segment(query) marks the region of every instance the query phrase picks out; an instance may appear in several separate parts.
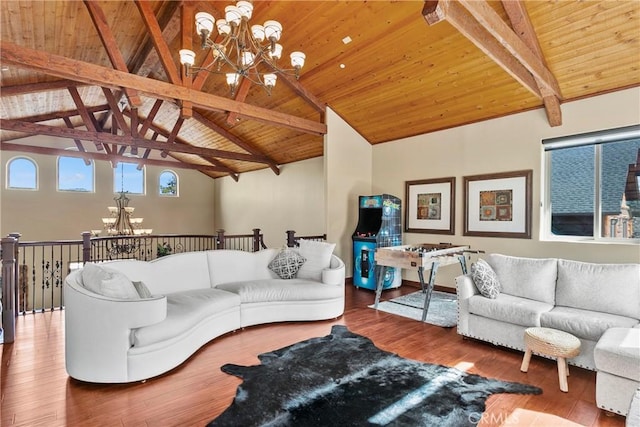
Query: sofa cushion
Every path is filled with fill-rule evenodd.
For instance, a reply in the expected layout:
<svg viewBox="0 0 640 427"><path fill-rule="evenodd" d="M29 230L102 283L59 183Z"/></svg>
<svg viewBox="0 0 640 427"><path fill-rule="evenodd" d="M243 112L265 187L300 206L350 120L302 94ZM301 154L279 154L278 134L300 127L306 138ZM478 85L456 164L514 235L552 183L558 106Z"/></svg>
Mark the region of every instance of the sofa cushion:
<svg viewBox="0 0 640 427"><path fill-rule="evenodd" d="M215 288L218 284L257 279L262 279L279 278L276 274L268 268L268 265L280 250L276 248L270 248L256 252L249 252L237 250L213 250L207 252L207 256L210 275L210 285Z"/></svg>
<svg viewBox="0 0 640 427"><path fill-rule="evenodd" d="M613 328L606 331L596 345L594 351L594 358L597 370L607 372L624 378L628 378L640 382L640 330L629 328Z"/></svg>
<svg viewBox="0 0 640 427"><path fill-rule="evenodd" d="M474 283L482 295L488 298L495 299L500 292L500 285L496 273L486 261L480 258L477 262L471 265L471 275Z"/></svg>
<svg viewBox="0 0 640 427"><path fill-rule="evenodd" d="M505 293L510 295L539 301L554 305L555 299L557 272L557 259L546 259L528 258L507 256L498 254L491 254L486 257L486 260L496 273L501 286L501 293Z"/></svg>
<svg viewBox="0 0 640 427"><path fill-rule="evenodd" d="M86 263L81 274L84 287L97 294L113 298L129 300L134 300L141 299L132 281L125 275L119 271L92 263Z"/></svg>
<svg viewBox="0 0 640 427"><path fill-rule="evenodd" d="M180 334L186 333L197 324L208 317L212 316L235 307L239 310L240 302L238 295L218 289L207 288L183 291L166 295L167 303L167 315L164 321L152 325L139 328L132 331L132 342L134 346L140 347L168 340Z"/></svg>
<svg viewBox="0 0 640 427"><path fill-rule="evenodd" d="M315 281L304 279L297 278L291 279L255 280L221 284L217 288L239 295L242 303L272 302L275 301L307 301L322 300L332 298L339 298L343 296L344 289L339 286L323 284Z"/></svg>
<svg viewBox="0 0 640 427"><path fill-rule="evenodd" d="M322 281L322 270L330 267L331 256L336 245L335 243L330 243L303 239L299 239L299 244L298 253L307 260L300 268L296 277L303 279L309 279L318 281Z"/></svg>
<svg viewBox="0 0 640 427"><path fill-rule="evenodd" d="M637 320L626 317L594 311L578 309L572 307L556 306L550 311L541 315L541 326L561 330L576 336L576 337L593 341L598 341L607 329L614 327L632 327Z"/></svg>
<svg viewBox="0 0 640 427"><path fill-rule="evenodd" d="M551 304L519 297L507 294L501 293L494 299L486 298L480 295L475 295L469 298L469 313L517 325L526 326L541 326L540 318L543 313L550 311L553 307Z"/></svg>
<svg viewBox="0 0 640 427"><path fill-rule="evenodd" d="M268 265L268 268L275 272L281 279L291 279L295 277L299 269L304 263L306 260L295 251L286 247L285 247L274 257Z"/></svg>
<svg viewBox="0 0 640 427"><path fill-rule="evenodd" d="M640 319L640 264L603 264L589 263L567 260L558 260L558 277L556 293L556 305L592 310Z"/></svg>

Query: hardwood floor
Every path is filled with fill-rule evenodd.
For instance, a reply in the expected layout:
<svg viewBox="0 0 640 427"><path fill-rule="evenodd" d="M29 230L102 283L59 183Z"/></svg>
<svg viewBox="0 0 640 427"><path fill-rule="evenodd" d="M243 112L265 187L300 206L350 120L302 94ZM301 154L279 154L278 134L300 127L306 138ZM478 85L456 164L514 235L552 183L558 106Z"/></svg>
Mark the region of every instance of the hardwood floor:
<svg viewBox="0 0 640 427"><path fill-rule="evenodd" d="M454 328L446 329L366 308L374 299L374 293L347 285L347 309L342 317L331 321L273 324L247 328L218 338L204 347L181 366L162 376L145 382L125 385L96 385L79 382L68 377L64 365L64 310L18 317L15 343L0 346L2 352L1 391L1 426L203 426L224 410L231 402L240 380L219 370L224 363L258 364L257 355L312 337L327 335L334 324L344 324L353 332L370 337L378 347L412 359L452 366L485 376L532 384L543 388L542 396L498 394L489 399L480 425L529 426L624 426L624 417L610 416L595 406L595 372L572 367L568 394L559 390L555 362L533 356L528 373L520 372L522 353L470 340L462 340ZM384 292L383 299L414 291L410 286Z"/></svg>

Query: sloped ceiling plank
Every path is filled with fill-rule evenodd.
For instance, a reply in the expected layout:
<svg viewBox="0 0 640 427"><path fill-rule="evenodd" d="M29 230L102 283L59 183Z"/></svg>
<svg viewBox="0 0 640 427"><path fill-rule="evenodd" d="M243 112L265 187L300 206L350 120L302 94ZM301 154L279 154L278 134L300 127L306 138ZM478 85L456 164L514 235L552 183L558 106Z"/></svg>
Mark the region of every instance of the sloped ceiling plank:
<svg viewBox="0 0 640 427"><path fill-rule="evenodd" d="M461 33L495 62L523 86L538 98L543 99L535 80L529 71L501 44L456 1L440 1L434 2L426 2L422 13L430 26L441 21L443 17Z"/></svg>
<svg viewBox="0 0 640 427"><path fill-rule="evenodd" d="M246 151L254 155L263 156L267 158L261 151L234 135L196 111L194 111L194 118L195 118L210 129L227 139ZM280 171L275 161L271 160L267 163L276 175L280 175Z"/></svg>
<svg viewBox="0 0 640 427"><path fill-rule="evenodd" d="M158 142L140 138L134 138L128 135L114 135L110 133L86 131L75 129L69 129L46 125L38 124L34 124L17 120L3 120L0 124L0 128L8 130L54 136L63 138L76 139L87 141L93 141L101 143L107 147L106 144L127 145L131 146L135 145L141 148L146 148L163 151L178 152L195 155L208 156L260 163L268 163L269 159L258 156L246 154L192 146L187 144L173 144L169 145L164 142Z"/></svg>
<svg viewBox="0 0 640 427"><path fill-rule="evenodd" d="M122 161L125 162L131 162L131 158L115 154L97 153L93 153L60 149L38 146L30 146L19 144L7 143L3 143L2 149L6 151L28 152L28 153L52 155L71 157L76 157L88 159L108 161L114 163ZM207 172L226 172L217 166L200 165L193 164L177 161L168 161L152 159L145 159L145 164L164 167L187 169L192 169Z"/></svg>
<svg viewBox="0 0 640 427"><path fill-rule="evenodd" d="M110 69L48 53L27 48L2 40L0 44L0 59L6 63L20 66L26 68L43 72L50 75L96 85L111 87L126 87L134 89L153 97L168 100L191 100L194 106L211 111L235 111L245 117L268 124L285 127L304 132L317 135L324 135L327 131L326 124L305 119L247 104L205 93L119 71Z"/></svg>
<svg viewBox="0 0 640 427"><path fill-rule="evenodd" d="M547 65L534 29L523 2L521 1L503 0L502 4L510 20L514 30L524 42L540 60L545 68ZM549 124L553 127L562 125L562 113L559 98L537 78L534 76L542 94L546 113Z"/></svg>
<svg viewBox="0 0 640 427"><path fill-rule="evenodd" d="M170 50L162 36L162 30L148 1L135 0L135 3L146 26L164 69L171 83L180 85L181 81L176 65L173 60Z"/></svg>
<svg viewBox="0 0 640 427"><path fill-rule="evenodd" d="M519 61L527 68L527 70L558 98L562 99L561 91L556 79L541 60L500 17L485 1L477 0L472 1L468 0L457 0L463 7L467 9L482 26L503 46Z"/></svg>
<svg viewBox="0 0 640 427"><path fill-rule="evenodd" d="M84 3L87 9L100 38L107 52L109 58L114 68L124 72L129 71L126 63L118 47L114 36L107 22L107 19L99 5L94 0L85 0ZM136 107L140 106L142 102L137 93L137 91L127 88L124 91L131 106Z"/></svg>

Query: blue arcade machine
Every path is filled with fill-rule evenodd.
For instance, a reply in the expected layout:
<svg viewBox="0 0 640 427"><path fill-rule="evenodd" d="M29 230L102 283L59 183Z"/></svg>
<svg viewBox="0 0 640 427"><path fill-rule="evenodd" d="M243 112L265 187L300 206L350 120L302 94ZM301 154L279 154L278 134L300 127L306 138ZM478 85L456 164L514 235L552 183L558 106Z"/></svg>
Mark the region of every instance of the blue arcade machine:
<svg viewBox="0 0 640 427"><path fill-rule="evenodd" d="M359 218L356 230L352 235L353 243L353 286L376 290L375 263L375 251L377 247L398 246L402 244L401 200L394 196L386 194L370 196L359 196ZM402 281L401 272L399 268L386 268L383 289L396 288L400 286Z"/></svg>

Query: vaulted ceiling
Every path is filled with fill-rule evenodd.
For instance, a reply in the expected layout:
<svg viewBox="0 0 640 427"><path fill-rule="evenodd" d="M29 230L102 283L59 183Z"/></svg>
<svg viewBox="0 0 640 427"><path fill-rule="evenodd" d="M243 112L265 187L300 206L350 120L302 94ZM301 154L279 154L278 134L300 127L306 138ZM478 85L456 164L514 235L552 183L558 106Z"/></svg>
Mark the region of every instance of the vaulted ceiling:
<svg viewBox="0 0 640 427"><path fill-rule="evenodd" d="M193 18L195 11L206 11L220 18L228 1L0 1L1 47L0 150L57 155L64 153L97 160L126 161L195 169L215 178L270 167L278 175L281 165L322 155L327 105L372 145L538 108L550 127L562 124L562 103L640 85L640 1L632 1L388 1L255 1L252 22L276 19L284 25L281 41L286 54L300 49L308 58L299 79L280 77L270 96L257 85L242 84L232 97L222 76L204 72L185 78L177 52L191 42L199 66L208 54L200 49ZM46 135L43 144L24 137Z"/></svg>

